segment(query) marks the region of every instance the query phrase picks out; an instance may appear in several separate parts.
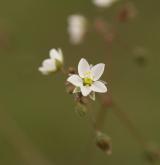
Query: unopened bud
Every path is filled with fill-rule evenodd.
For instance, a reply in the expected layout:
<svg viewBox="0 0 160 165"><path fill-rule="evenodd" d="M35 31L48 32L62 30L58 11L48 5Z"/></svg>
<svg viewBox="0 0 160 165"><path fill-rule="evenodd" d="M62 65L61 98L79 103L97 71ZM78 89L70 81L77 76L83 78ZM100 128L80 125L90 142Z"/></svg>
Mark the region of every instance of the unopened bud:
<svg viewBox="0 0 160 165"><path fill-rule="evenodd" d="M97 147L101 149L102 151L108 155L111 155L112 153L112 145L111 140L109 136L103 133L98 131L96 134L96 143Z"/></svg>
<svg viewBox="0 0 160 165"><path fill-rule="evenodd" d="M73 91L75 100L77 103L84 104L85 105L89 103L89 99L88 98L83 96L81 92L74 93Z"/></svg>
<svg viewBox="0 0 160 165"><path fill-rule="evenodd" d="M76 74L76 69L73 67L69 67L68 69L68 73L71 74Z"/></svg>
<svg viewBox="0 0 160 165"><path fill-rule="evenodd" d="M121 22L125 22L130 20L136 17L137 13L137 11L135 7L132 3L128 3L124 5L120 10L117 17L119 18L117 19Z"/></svg>
<svg viewBox="0 0 160 165"><path fill-rule="evenodd" d="M66 83L66 89L67 93L72 94L73 94L73 92L75 88L71 83L70 85L67 81Z"/></svg>
<svg viewBox="0 0 160 165"><path fill-rule="evenodd" d="M159 160L160 160L160 149L158 147L151 145L153 146L149 146L146 150L145 153L145 155L148 161L152 162L153 163Z"/></svg>
<svg viewBox="0 0 160 165"><path fill-rule="evenodd" d="M134 61L138 64L136 65L143 66L147 64L147 59L148 61L147 57L147 53L148 53L146 49L142 47L136 47L133 52L134 56Z"/></svg>

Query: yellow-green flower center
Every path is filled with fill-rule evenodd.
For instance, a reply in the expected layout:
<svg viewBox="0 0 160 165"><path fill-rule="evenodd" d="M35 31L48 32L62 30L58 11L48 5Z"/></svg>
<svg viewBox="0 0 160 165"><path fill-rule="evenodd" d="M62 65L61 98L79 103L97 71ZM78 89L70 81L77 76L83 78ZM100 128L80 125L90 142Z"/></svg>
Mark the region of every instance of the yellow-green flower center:
<svg viewBox="0 0 160 165"><path fill-rule="evenodd" d="M90 78L86 77L87 78L83 78L83 85L86 86L91 86L93 82L94 81Z"/></svg>
<svg viewBox="0 0 160 165"><path fill-rule="evenodd" d="M56 59L55 61L56 69L59 70L62 68L63 63L60 61Z"/></svg>

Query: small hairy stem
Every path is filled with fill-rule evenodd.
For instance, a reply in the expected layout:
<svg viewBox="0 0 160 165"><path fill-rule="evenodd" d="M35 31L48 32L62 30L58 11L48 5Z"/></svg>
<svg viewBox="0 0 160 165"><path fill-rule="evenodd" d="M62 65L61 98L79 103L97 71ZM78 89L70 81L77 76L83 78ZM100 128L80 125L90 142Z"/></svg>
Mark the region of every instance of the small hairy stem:
<svg viewBox="0 0 160 165"><path fill-rule="evenodd" d="M62 66L61 71L64 75L67 75L67 72L66 71Z"/></svg>
<svg viewBox="0 0 160 165"><path fill-rule="evenodd" d="M88 107L89 113L90 122L91 122L94 133L96 134L96 132L101 131L102 131L104 124L104 123L106 119L107 110L102 107L99 111L97 115L94 116L93 109L91 105L91 103Z"/></svg>
<svg viewBox="0 0 160 165"><path fill-rule="evenodd" d="M12 119L8 113L4 110L3 111L0 105L0 131L4 134L6 139L8 140L15 150L15 151L19 158L20 156L22 161L22 162L28 165L53 165L53 162L52 162L45 158L45 156L38 150L37 149L29 139L24 132L20 129L15 120Z"/></svg>
<svg viewBox="0 0 160 165"><path fill-rule="evenodd" d="M114 103L113 110L114 114L123 122L133 136L142 147L146 149L148 146L148 142L147 144L146 140L139 132L135 127L131 120L129 118L127 114L123 111L116 105Z"/></svg>
<svg viewBox="0 0 160 165"><path fill-rule="evenodd" d="M102 19L96 19L94 23L94 27L98 34L103 38L105 43L106 43L106 45L110 46L112 45L114 40L117 36L117 32L115 30L115 28L114 28L104 20Z"/></svg>
<svg viewBox="0 0 160 165"><path fill-rule="evenodd" d="M113 111L117 117L119 117L121 120L125 125L128 129L132 135L136 140L142 147L144 149L146 158L150 164L156 164L157 161L160 160L160 152L159 148L154 146L150 145L147 141L140 133L135 127L131 120L129 119L128 115L119 108L120 107L114 106L113 109Z"/></svg>
<svg viewBox="0 0 160 165"><path fill-rule="evenodd" d="M96 120L93 113L93 109L91 104L89 103L87 106L87 107L89 114L89 119L91 123L91 125L93 129L94 133L96 130Z"/></svg>
<svg viewBox="0 0 160 165"><path fill-rule="evenodd" d="M101 131L102 130L106 119L107 111L106 109L102 108L101 108L98 113L96 117L95 126L95 130L97 131Z"/></svg>
<svg viewBox="0 0 160 165"><path fill-rule="evenodd" d="M145 148L149 147L148 146L145 139L142 136L137 130L134 126L133 124L128 117L127 114L122 111L117 105L113 104L113 112L114 112L116 116L118 116L121 120L126 126L131 133L140 144ZM116 30L115 32L115 29L113 29L110 31L108 26L104 20L102 19L100 19L95 21L95 28L98 33L103 37L104 41L108 46L109 44L109 48L111 48L112 44L113 44L113 40L117 35L118 34ZM105 119L105 115L107 110L102 110L104 109L100 110L99 114L98 114L95 126L96 126L96 129L102 128L104 124ZM111 52L109 52L107 58L107 63L111 65ZM109 98L111 98L111 94L109 92ZM111 76L112 74L110 72L110 79L111 81ZM106 51L111 51L111 49L106 49L108 50ZM128 47L126 44L125 47ZM118 41L120 41L119 39Z"/></svg>

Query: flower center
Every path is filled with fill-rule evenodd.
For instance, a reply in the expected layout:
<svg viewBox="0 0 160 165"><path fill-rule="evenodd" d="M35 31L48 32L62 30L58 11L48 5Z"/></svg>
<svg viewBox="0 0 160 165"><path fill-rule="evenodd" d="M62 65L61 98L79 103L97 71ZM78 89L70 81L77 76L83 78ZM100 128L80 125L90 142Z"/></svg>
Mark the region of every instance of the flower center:
<svg viewBox="0 0 160 165"><path fill-rule="evenodd" d="M62 62L56 59L55 58L55 63L57 70L60 70L62 67Z"/></svg>
<svg viewBox="0 0 160 165"><path fill-rule="evenodd" d="M83 78L83 85L86 86L91 86L93 82L94 81L90 78L86 77L87 78Z"/></svg>

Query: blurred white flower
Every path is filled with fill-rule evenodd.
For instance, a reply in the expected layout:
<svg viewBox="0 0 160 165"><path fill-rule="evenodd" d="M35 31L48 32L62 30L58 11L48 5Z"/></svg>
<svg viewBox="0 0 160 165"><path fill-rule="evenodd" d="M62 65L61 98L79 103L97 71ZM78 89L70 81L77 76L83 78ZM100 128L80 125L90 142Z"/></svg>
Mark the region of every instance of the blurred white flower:
<svg viewBox="0 0 160 165"><path fill-rule="evenodd" d="M70 17L69 15L68 22L68 31L70 39L70 42L73 44L78 44L82 42L87 29L87 21L85 17L81 15L71 15Z"/></svg>
<svg viewBox="0 0 160 165"><path fill-rule="evenodd" d="M107 92L107 87L106 87L104 82L100 81L98 81L102 75L104 71L105 67L105 64L101 63L94 66L89 65L87 61L83 58L82 58L79 63L78 66L78 74L80 75L75 74L70 76L67 80L69 82L81 90L79 91L81 92L83 96L88 96L92 92L96 92L103 93Z"/></svg>
<svg viewBox="0 0 160 165"><path fill-rule="evenodd" d="M103 7L101 8L105 7L109 7L112 6L114 2L119 1L117 0L93 0L93 3L98 7Z"/></svg>
<svg viewBox="0 0 160 165"><path fill-rule="evenodd" d="M42 66L37 69L42 73L42 74L47 75L52 72L56 72L57 71L62 67L63 63L63 54L61 50L62 49L55 50L57 49L51 49L49 53L49 58L44 60L42 63Z"/></svg>

